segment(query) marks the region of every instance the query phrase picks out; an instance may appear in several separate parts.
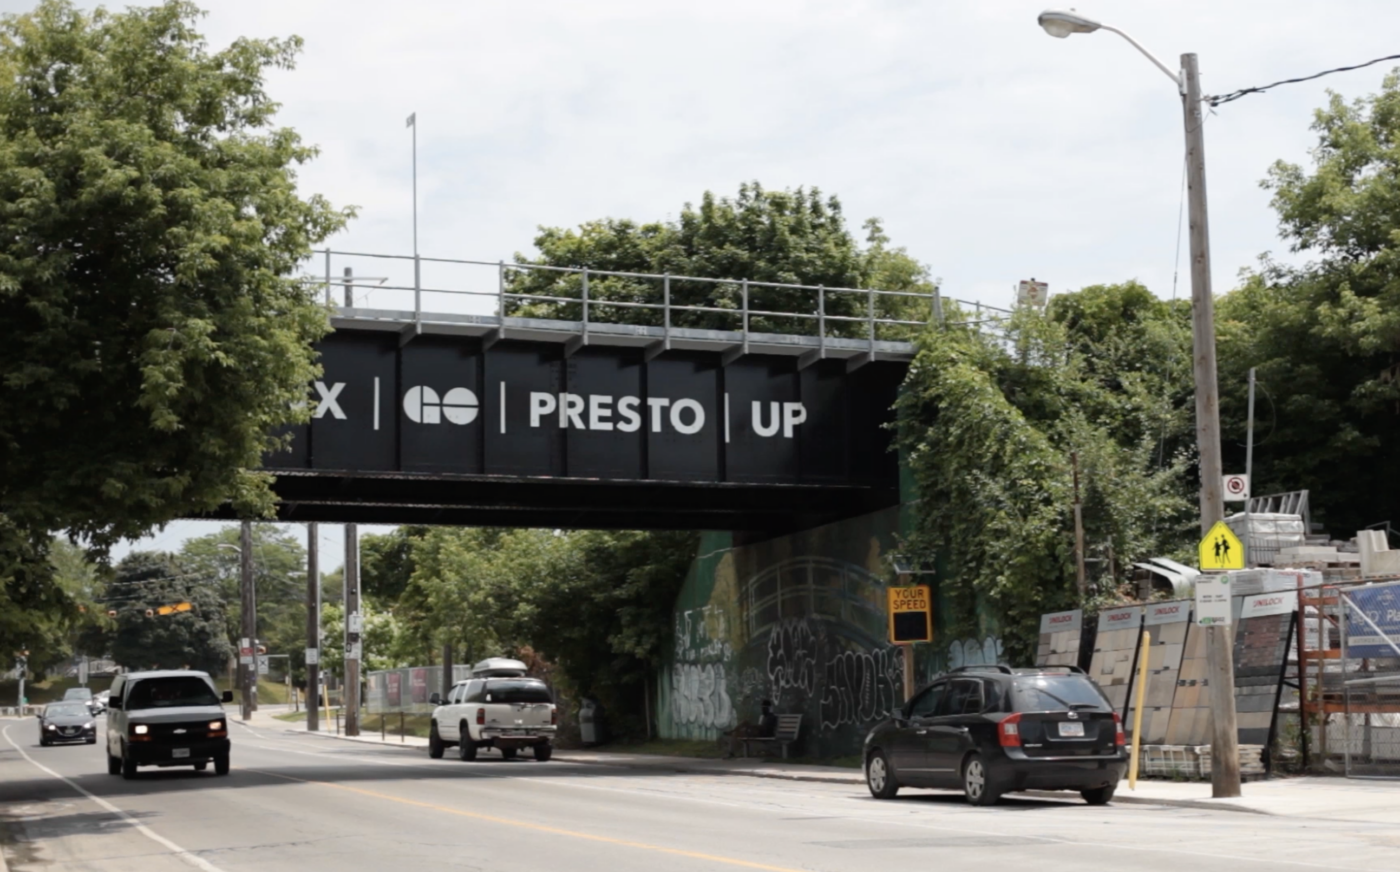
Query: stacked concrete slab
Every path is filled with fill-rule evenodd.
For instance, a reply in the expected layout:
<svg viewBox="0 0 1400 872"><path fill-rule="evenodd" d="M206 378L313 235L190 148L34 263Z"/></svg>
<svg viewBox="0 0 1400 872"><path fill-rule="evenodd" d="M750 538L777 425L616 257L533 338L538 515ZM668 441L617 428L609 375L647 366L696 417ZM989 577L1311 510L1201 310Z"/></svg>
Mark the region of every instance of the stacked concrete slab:
<svg viewBox="0 0 1400 872"><path fill-rule="evenodd" d="M1077 666L1079 662L1079 655L1083 624L1083 610L1078 609L1069 611L1053 613L1042 615L1036 661L1036 666Z"/></svg>
<svg viewBox="0 0 1400 872"><path fill-rule="evenodd" d="M1145 611L1144 630L1152 635L1148 653L1148 669L1141 728L1145 745L1165 743L1192 613L1191 601L1181 600L1148 604ZM1132 686L1129 693L1129 704L1125 721L1130 732L1134 721L1137 695L1136 688Z"/></svg>
<svg viewBox="0 0 1400 872"><path fill-rule="evenodd" d="M1125 715L1129 699L1129 690L1133 683L1139 650L1144 609L1141 605L1100 611L1089 673L1104 691L1116 712Z"/></svg>

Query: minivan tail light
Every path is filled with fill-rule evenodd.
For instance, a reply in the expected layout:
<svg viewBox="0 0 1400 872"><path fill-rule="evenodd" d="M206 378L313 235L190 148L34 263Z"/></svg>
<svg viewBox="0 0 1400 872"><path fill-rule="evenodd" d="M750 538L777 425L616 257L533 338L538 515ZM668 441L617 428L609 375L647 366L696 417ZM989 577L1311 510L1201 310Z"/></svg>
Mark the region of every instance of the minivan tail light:
<svg viewBox="0 0 1400 872"><path fill-rule="evenodd" d="M1122 720L1119 714L1115 712L1113 716L1115 724L1115 745L1120 748L1126 746L1126 738L1123 725Z"/></svg>
<svg viewBox="0 0 1400 872"><path fill-rule="evenodd" d="M1019 732L1019 725L1021 718L1021 713L1013 713L999 721L997 730L1000 747L1021 747L1021 738Z"/></svg>
<svg viewBox="0 0 1400 872"><path fill-rule="evenodd" d="M478 708L476 714L476 721L477 725L484 725L486 721L485 718L485 708Z"/></svg>

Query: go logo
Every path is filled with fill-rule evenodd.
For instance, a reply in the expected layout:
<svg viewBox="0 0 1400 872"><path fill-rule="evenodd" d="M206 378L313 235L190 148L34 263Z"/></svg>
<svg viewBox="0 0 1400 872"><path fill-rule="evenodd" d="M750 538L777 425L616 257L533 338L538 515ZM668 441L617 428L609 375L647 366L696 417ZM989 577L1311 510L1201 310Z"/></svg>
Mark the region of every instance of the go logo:
<svg viewBox="0 0 1400 872"><path fill-rule="evenodd" d="M414 386L406 392L403 399L403 411L411 422L423 424L440 424L444 418L450 423L458 425L469 425L477 418L479 410L478 398L473 391L463 387L452 388L440 397L432 388L425 386Z"/></svg>

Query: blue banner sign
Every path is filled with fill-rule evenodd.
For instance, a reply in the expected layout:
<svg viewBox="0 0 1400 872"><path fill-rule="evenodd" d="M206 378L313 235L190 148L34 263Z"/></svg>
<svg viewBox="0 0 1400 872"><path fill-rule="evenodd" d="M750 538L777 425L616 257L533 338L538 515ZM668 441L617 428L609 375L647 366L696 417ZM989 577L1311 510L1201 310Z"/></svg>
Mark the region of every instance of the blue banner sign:
<svg viewBox="0 0 1400 872"><path fill-rule="evenodd" d="M1400 582L1349 589L1342 593L1352 602L1346 609L1347 650L1345 655L1350 658L1374 658L1379 657L1400 658L1393 644L1400 647Z"/></svg>

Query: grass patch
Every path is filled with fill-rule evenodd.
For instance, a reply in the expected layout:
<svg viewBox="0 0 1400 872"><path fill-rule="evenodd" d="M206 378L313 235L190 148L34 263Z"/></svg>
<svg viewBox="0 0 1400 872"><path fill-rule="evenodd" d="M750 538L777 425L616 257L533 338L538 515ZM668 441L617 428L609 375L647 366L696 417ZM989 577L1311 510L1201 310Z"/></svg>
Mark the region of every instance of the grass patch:
<svg viewBox="0 0 1400 872"><path fill-rule="evenodd" d="M41 705L60 700L67 689L83 686L74 678L52 678L37 682L26 680L25 685L25 694L29 705ZM13 706L18 704L18 681L13 679L0 681L0 705ZM94 694L110 686L110 680L90 681L87 686L91 688Z"/></svg>

